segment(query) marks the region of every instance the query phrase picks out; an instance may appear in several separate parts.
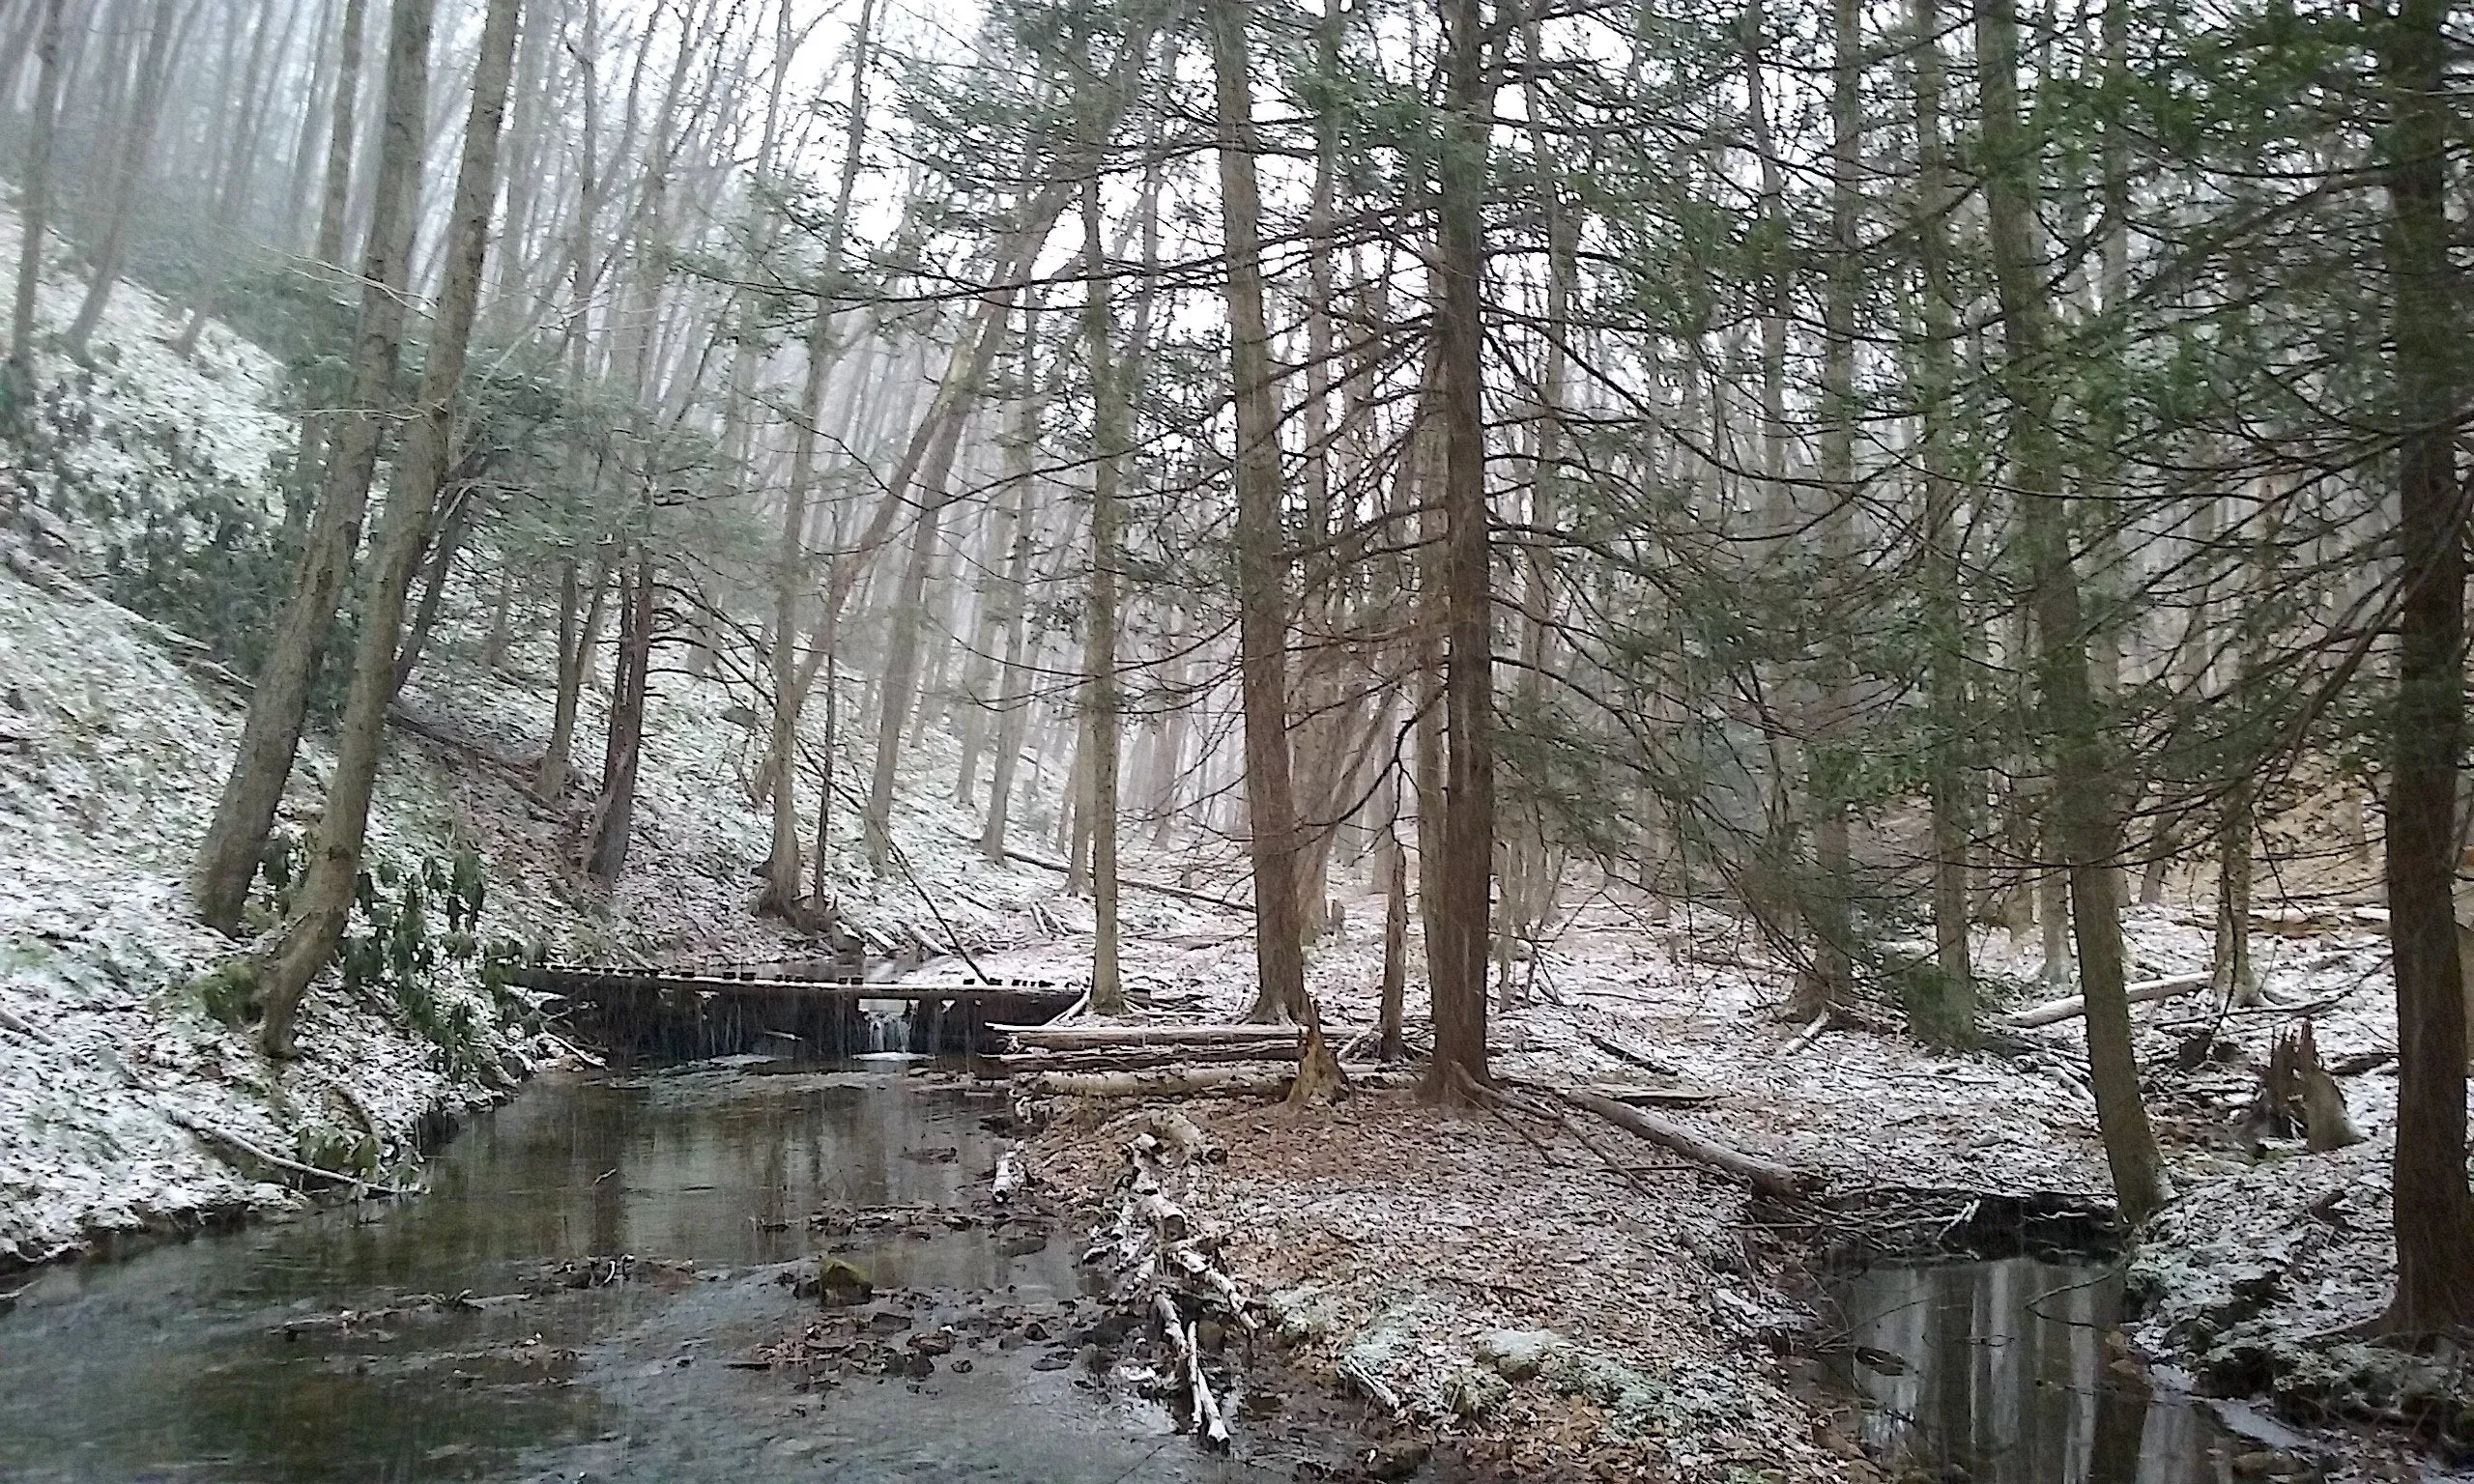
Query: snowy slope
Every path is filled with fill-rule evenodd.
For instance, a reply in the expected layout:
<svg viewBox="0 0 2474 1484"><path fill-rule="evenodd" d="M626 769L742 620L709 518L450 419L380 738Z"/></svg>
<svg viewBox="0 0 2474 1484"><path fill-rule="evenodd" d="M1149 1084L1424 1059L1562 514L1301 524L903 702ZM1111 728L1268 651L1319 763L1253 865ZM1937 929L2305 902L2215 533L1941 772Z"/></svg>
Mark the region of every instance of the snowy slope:
<svg viewBox="0 0 2474 1484"><path fill-rule="evenodd" d="M112 527L142 496L174 508L205 490L275 508L273 471L292 439L273 358L215 325L194 362L172 354L180 310L131 283L117 293L84 370L38 341L33 438L0 444L0 1267L59 1255L113 1231L169 1228L300 1199L239 1171L191 1130L207 1126L288 1157L374 1132L388 1162L408 1157L422 1120L488 1102L559 1042L507 1029L469 973L441 990L477 1024L483 1056L459 1070L390 1004L324 980L305 1004L298 1063L270 1065L252 1038L208 1015L197 979L239 946L192 923L181 875L205 825L245 711L245 692L197 642L102 598ZM474 661L473 599L462 591L405 706L463 748L396 733L370 824L372 857L408 865L468 847L485 862L491 894L480 930L579 957L692 960L780 956L782 932L749 914L765 824L743 788L746 732L720 718L734 699L720 683L663 672L650 706L634 851L618 892L605 899L573 869L579 806L545 810L523 793L524 771L549 730L548 654L538 641L517 647L516 673L484 673ZM896 834L954 931L972 944L1022 942L1054 877L989 868L964 846L976 822L936 805L902 813ZM908 881L869 882L846 817L837 868L848 912L889 936L943 934ZM294 833L314 822L331 756L315 736L305 743L280 822ZM83 291L56 241L38 308L47 332L66 326ZM601 695L593 692L577 731L577 759L589 785L598 756ZM0 210L0 262L15 262L17 222ZM922 766L951 767L932 747Z"/></svg>

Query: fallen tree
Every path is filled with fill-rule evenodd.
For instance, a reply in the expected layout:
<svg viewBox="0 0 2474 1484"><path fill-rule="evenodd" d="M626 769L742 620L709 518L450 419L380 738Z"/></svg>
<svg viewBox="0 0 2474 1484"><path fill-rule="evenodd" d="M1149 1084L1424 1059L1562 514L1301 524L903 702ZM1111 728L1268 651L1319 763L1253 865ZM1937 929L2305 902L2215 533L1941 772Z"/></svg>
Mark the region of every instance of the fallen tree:
<svg viewBox="0 0 2474 1484"><path fill-rule="evenodd" d="M1105 1047L1206 1046L1225 1045L1253 1046L1295 1045L1303 1039L1303 1028L1293 1025L1183 1025L1129 1026L1124 1025L1023 1026L999 1025L989 1029L1006 1034L1018 1046L1053 1050L1079 1050Z"/></svg>
<svg viewBox="0 0 2474 1484"><path fill-rule="evenodd" d="M2003 1016L2000 1023L2013 1028L2034 1028L2085 1015L2085 997L2073 996L2031 1007ZM2133 1004L2169 998L2187 990L2208 985L2212 977L2208 972L2201 971L2133 984L2125 987L2127 999Z"/></svg>
<svg viewBox="0 0 2474 1484"><path fill-rule="evenodd" d="M1210 1066L1170 1066L1148 1070L1087 1072L1054 1071L1033 1073L1017 1080L1047 1096L1089 1098L1170 1098L1199 1094L1285 1097L1297 1075L1293 1060L1287 1064L1255 1062ZM1417 1085L1417 1072L1377 1064L1341 1064L1340 1070L1352 1086L1395 1090Z"/></svg>
<svg viewBox="0 0 2474 1484"><path fill-rule="evenodd" d="M1294 1061L1298 1048L1275 1042L1256 1044L1140 1047L1097 1047L1079 1050L1040 1050L980 1057L977 1064L984 1074L992 1076L1035 1074L1053 1071L1099 1072L1133 1070L1177 1066Z"/></svg>
<svg viewBox="0 0 2474 1484"><path fill-rule="evenodd" d="M1595 1114L1608 1122L1683 1156L1735 1177L1764 1194L1781 1198L1796 1198L1818 1184L1820 1178L1721 1144L1683 1125L1648 1111L1583 1089L1558 1086L1544 1089L1565 1102Z"/></svg>

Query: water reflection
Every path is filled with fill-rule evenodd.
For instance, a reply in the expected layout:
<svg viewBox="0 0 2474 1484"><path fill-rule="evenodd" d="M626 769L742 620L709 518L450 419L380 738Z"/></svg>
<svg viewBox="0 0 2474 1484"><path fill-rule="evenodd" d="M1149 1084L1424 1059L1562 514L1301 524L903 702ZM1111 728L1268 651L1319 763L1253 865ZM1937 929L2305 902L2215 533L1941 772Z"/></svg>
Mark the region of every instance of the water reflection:
<svg viewBox="0 0 2474 1484"><path fill-rule="evenodd" d="M898 1385L849 1387L812 1419L782 1380L680 1360L727 1357L796 1320L786 1288L761 1279L711 1281L714 1269L776 1263L855 1240L809 1228L817 1209L953 1205L993 1165L996 1140L978 1127L995 1101L840 1071L765 1075L730 1068L540 1083L451 1142L429 1171L429 1195L160 1247L128 1261L46 1270L0 1325L0 1474L12 1479L573 1477L580 1464L602 1477L682 1477L767 1463L764 1476L877 1478L882 1458L914 1458L920 1400ZM1073 1390L1070 1376L1015 1376L990 1363L950 1383L979 1413L953 1423L990 1477L1109 1477L1167 1441L1165 1419L1111 1414ZM1011 1303L1071 1298L1079 1289L1070 1242L944 1230L858 1240L852 1257L882 1286L1004 1290ZM559 1265L623 1253L674 1263L614 1286L566 1288L543 1280ZM1042 1439L1013 1471L988 1442L1022 1429L1016 1408L1070 1432ZM345 1308L381 1313L341 1328L324 1318Z"/></svg>
<svg viewBox="0 0 2474 1484"><path fill-rule="evenodd" d="M1833 1361L1838 1382L1864 1400L1863 1441L1877 1455L1962 1468L1974 1484L2218 1484L2223 1432L2186 1398L2152 1393L2138 1366L2115 1347L2121 1285L2108 1265L2019 1259L1878 1266L1847 1279L1835 1288L1855 1348Z"/></svg>

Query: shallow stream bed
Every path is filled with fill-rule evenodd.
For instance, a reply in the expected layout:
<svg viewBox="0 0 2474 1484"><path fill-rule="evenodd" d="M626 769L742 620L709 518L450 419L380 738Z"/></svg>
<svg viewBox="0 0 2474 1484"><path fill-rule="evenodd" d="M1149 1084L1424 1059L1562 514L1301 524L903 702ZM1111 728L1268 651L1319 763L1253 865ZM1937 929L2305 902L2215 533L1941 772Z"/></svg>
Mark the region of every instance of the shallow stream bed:
<svg viewBox="0 0 2474 1484"><path fill-rule="evenodd" d="M1203 1456L1165 1411L1099 1384L1076 1337L1099 1319L1061 1226L963 1218L999 1146L979 1123L1000 1103L894 1073L736 1064L543 1080L453 1138L427 1170L428 1193L158 1247L128 1259L40 1271L0 1323L0 1472L12 1479L824 1478L847 1480L1208 1480L1268 1476L1257 1466ZM812 1381L801 1368L742 1369L820 1312L785 1280L833 1249L875 1282L889 1344L954 1323L962 1338L952 1353L906 1356L911 1374ZM998 1344L991 1310L1043 1321Z"/></svg>

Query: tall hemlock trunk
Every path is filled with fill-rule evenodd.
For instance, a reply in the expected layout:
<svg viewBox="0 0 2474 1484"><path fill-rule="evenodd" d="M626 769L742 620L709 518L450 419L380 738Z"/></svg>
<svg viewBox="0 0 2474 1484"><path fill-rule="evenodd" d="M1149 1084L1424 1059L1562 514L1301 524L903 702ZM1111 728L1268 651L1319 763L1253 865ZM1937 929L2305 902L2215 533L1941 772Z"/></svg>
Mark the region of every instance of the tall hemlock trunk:
<svg viewBox="0 0 2474 1484"><path fill-rule="evenodd" d="M2462 696L2465 497L2455 467L2461 348L2446 200L2448 152L2461 123L2448 116L2444 76L2448 9L2440 0L2404 0L2375 32L2392 113L2380 152L2390 214L2385 249L2393 303L2396 383L2402 441L2399 463L2399 550L2404 588L2399 614L2399 676L2391 737L2392 778L2387 805L2387 877L2399 1008L2400 1086L2393 1178L2398 1284L2381 1325L2394 1333L2427 1336L2474 1322L2474 1200L2467 1184L2466 1111L2467 1030L2451 892L2455 857L2456 778L2463 748Z"/></svg>
<svg viewBox="0 0 2474 1484"><path fill-rule="evenodd" d="M1288 562L1281 536L1279 417L1265 314L1257 184L1245 7L1240 0L1207 0L1215 74L1236 438L1235 486L1240 662L1250 852L1254 892L1258 990L1248 1019L1298 1018L1305 1010L1303 930L1297 894L1297 837L1287 726ZM1477 984L1482 1000L1482 956Z"/></svg>
<svg viewBox="0 0 2474 1484"><path fill-rule="evenodd" d="M1981 0L1975 18L1982 99L1987 227L2003 331L2002 383L2013 415L2010 440L2039 643L2036 668L2044 707L2054 733L2053 831L2066 866L2086 1015L2090 1078L2120 1213L2134 1226L2155 1213L2171 1195L2156 1142L2141 1099L2126 990L2115 864L2119 830L2099 707L2089 676L2087 638L2072 554L2068 501L2059 488L2045 290L2034 240L2035 144L2020 118L2017 30L2013 0Z"/></svg>
<svg viewBox="0 0 2474 1484"><path fill-rule="evenodd" d="M489 0L449 223L443 285L417 406L404 433L375 561L368 577L352 680L324 816L282 939L267 969L264 1038L270 1055L290 1055L297 1009L311 980L340 948L358 877L368 814L397 677L397 651L409 591L427 544L428 527L449 469L455 408L485 264L491 213L497 190L497 157L512 65L520 0Z"/></svg>
<svg viewBox="0 0 2474 1484"><path fill-rule="evenodd" d="M1928 745L1927 785L1932 813L1936 974L1930 984L1911 985L1905 997L1911 1028L1928 1042L1963 1042L1974 1040L1975 999L1971 957L1969 858L1979 789L1969 766L1968 622L1962 602L1956 482L1951 475L1949 398L1954 382L1954 308L1949 278L1948 216L1952 195L1942 114L1943 69L1939 0L1913 0L1915 127L1918 148L1916 230L1920 271L1916 388L1926 553L1925 585L1930 650L1927 690L1931 735Z"/></svg>
<svg viewBox="0 0 2474 1484"><path fill-rule="evenodd" d="M654 617L655 566L648 548L639 544L633 573L621 578L619 627L601 783L591 814L582 861L587 873L607 885L615 883L622 870L632 836L632 813L641 756Z"/></svg>
<svg viewBox="0 0 2474 1484"><path fill-rule="evenodd" d="M1857 412L1855 389L1856 324L1862 271L1859 245L1862 42L1858 0L1834 0L1832 14L1833 73L1829 270L1825 302L1820 483L1828 506L1820 527L1827 583L1845 582L1856 562L1853 508L1858 494L1854 457ZM1814 824L1816 883L1810 916L1814 938L1814 974L1803 980L1802 1013L1819 1013L1850 990L1853 943L1849 789L1855 769L1846 735L1853 719L1854 662L1843 631L1832 625L1820 641L1818 687L1821 713L1808 748L1810 807Z"/></svg>
<svg viewBox="0 0 2474 1484"><path fill-rule="evenodd" d="M1093 541L1087 597L1085 668L1092 886L1095 916L1095 945L1090 1005L1095 1013L1123 1013L1126 1005L1118 963L1118 806L1120 709L1117 675L1119 491L1128 438L1124 389L1111 356L1112 316L1109 303L1097 169L1099 151L1094 140L1094 168L1083 186L1087 360L1094 395Z"/></svg>
<svg viewBox="0 0 2474 1484"><path fill-rule="evenodd" d="M998 674L997 731L980 848L991 862L1003 864L1016 767L1032 702L1025 660L1029 601L1028 587L1038 513L1031 477L1041 407L1033 392L1034 367L1027 322L1022 338L1022 361L1012 434L1005 442L1004 453L1009 498L1014 508L1013 544L1001 590L1005 649Z"/></svg>
<svg viewBox="0 0 2474 1484"><path fill-rule="evenodd" d="M313 685L323 662L340 596L348 579L381 442L396 398L409 253L416 223L426 123L427 62L434 0L396 0L392 13L380 164L361 271L362 287L351 388L333 430L334 452L326 462L321 495L273 643L256 677L243 735L189 879L202 921L229 933L236 930L295 758Z"/></svg>
<svg viewBox="0 0 2474 1484"><path fill-rule="evenodd" d="M1448 100L1436 168L1440 279L1436 317L1438 388L1445 447L1442 620L1446 643L1445 720L1448 738L1438 900L1429 903L1429 937L1442 951L1428 966L1437 1046L1425 1088L1430 1096L1457 1097L1459 1079L1488 1083L1486 974L1494 841L1491 570L1484 446L1481 281L1484 247L1482 207L1487 181L1487 91L1483 79L1483 44L1478 0L1453 0L1446 7Z"/></svg>

